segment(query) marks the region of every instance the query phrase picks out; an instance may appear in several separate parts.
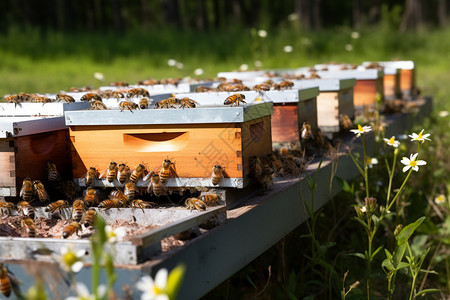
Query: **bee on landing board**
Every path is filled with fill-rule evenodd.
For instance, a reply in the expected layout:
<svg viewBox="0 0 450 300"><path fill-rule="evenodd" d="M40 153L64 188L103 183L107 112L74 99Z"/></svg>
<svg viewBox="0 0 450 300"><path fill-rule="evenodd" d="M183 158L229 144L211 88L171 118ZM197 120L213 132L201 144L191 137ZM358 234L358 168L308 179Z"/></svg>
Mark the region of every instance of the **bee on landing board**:
<svg viewBox="0 0 450 300"><path fill-rule="evenodd" d="M98 207L104 210L106 210L112 208L118 208L122 207L122 203L117 199L110 199L112 198L104 200L99 203Z"/></svg>
<svg viewBox="0 0 450 300"><path fill-rule="evenodd" d="M129 201L128 197L125 194L125 193L118 189L111 191L110 195L109 196L110 200L115 200L119 201L121 207L126 207Z"/></svg>
<svg viewBox="0 0 450 300"><path fill-rule="evenodd" d="M95 167L90 167L90 168L86 174L85 177L85 184L87 187L91 186L94 182L94 181L98 179L98 172Z"/></svg>
<svg viewBox="0 0 450 300"><path fill-rule="evenodd" d="M106 172L106 175L107 181L111 183L116 179L117 175L118 167L116 162L112 161L111 161L106 171L101 174L100 178L104 177Z"/></svg>
<svg viewBox="0 0 450 300"><path fill-rule="evenodd" d="M205 210L206 208L206 204L201 200L197 198L189 198L185 200L185 205L188 209L192 211L194 209L199 210L197 211Z"/></svg>
<svg viewBox="0 0 450 300"><path fill-rule="evenodd" d="M64 200L57 200L57 201L50 203L45 209L45 211L50 213L50 215L57 211L58 211L59 215L62 216L62 212L61 214L63 208L69 207L69 205L68 201Z"/></svg>
<svg viewBox="0 0 450 300"><path fill-rule="evenodd" d="M71 103L75 102L75 99L71 96L67 94L60 92L62 93L57 94L56 97L56 101L60 102L63 101L67 103Z"/></svg>
<svg viewBox="0 0 450 300"><path fill-rule="evenodd" d="M213 167L211 177L211 181L213 184L214 185L218 185L224 176L223 175L223 168L219 165L218 164Z"/></svg>
<svg viewBox="0 0 450 300"><path fill-rule="evenodd" d="M75 222L72 222L63 228L62 237L65 239L69 237L75 233L75 234L79 235L79 231L81 231L81 225L77 222L73 221Z"/></svg>
<svg viewBox="0 0 450 300"><path fill-rule="evenodd" d="M84 201L80 199L76 199L73 203L72 206L72 210L71 214L72 218L73 221L80 222L83 216L85 209Z"/></svg>
<svg viewBox="0 0 450 300"><path fill-rule="evenodd" d="M145 165L139 164L133 171L131 174L129 179L134 183L138 183L137 182L141 177L143 177L146 171Z"/></svg>
<svg viewBox="0 0 450 300"><path fill-rule="evenodd" d="M243 94L233 94L225 99L224 104L225 105L227 105L234 106L232 105L239 106L240 103L247 103L243 100L245 99L245 95Z"/></svg>
<svg viewBox="0 0 450 300"><path fill-rule="evenodd" d="M38 199L43 203L49 201L50 201L49 195L48 194L44 186L40 180L36 180L33 182L33 186L35 191L38 196Z"/></svg>
<svg viewBox="0 0 450 300"><path fill-rule="evenodd" d="M88 94L84 94L80 99L80 101L88 102L97 101L102 101L102 98L96 93L86 93Z"/></svg>
<svg viewBox="0 0 450 300"><path fill-rule="evenodd" d="M312 131L311 126L308 122L304 122L301 129L301 138L304 140L314 139L314 136Z"/></svg>
<svg viewBox="0 0 450 300"><path fill-rule="evenodd" d="M128 200L126 201L132 201L134 198L136 194L136 185L134 182L130 181L126 183L124 187L124 192L123 192L125 196L126 196Z"/></svg>
<svg viewBox="0 0 450 300"><path fill-rule="evenodd" d="M17 209L19 213L23 216L27 216L33 219L35 218L35 211L33 207L26 201L19 201L17 205Z"/></svg>
<svg viewBox="0 0 450 300"><path fill-rule="evenodd" d="M94 209L91 209L87 210L83 218L80 223L86 228L93 226L95 219L97 215L97 211Z"/></svg>
<svg viewBox="0 0 450 300"><path fill-rule="evenodd" d="M130 172L128 165L127 167L124 163L120 163L122 164L119 164L117 172L117 180L122 184L123 184L128 180L129 174L129 170Z"/></svg>
<svg viewBox="0 0 450 300"><path fill-rule="evenodd" d="M149 94L148 90L141 88L132 88L134 89L130 89L127 94L127 98L130 98L140 96L148 98L150 98L150 94Z"/></svg>
<svg viewBox="0 0 450 300"><path fill-rule="evenodd" d="M178 177L176 171L174 162L173 162L169 159L164 159L163 164L162 162L162 167L159 172L159 175L162 183L166 183L169 177Z"/></svg>
<svg viewBox="0 0 450 300"><path fill-rule="evenodd" d="M183 97L185 98L179 99L178 103L180 108L184 108L183 109L187 107L188 108L195 108L198 103L195 101L187 97Z"/></svg>
<svg viewBox="0 0 450 300"><path fill-rule="evenodd" d="M97 190L94 188L88 188L87 187L86 192L84 199L84 203L86 207L90 207L93 206L98 203L98 199Z"/></svg>
<svg viewBox="0 0 450 300"><path fill-rule="evenodd" d="M35 224L33 219L29 217L25 217L21 220L22 234L23 236L30 237L36 237L36 229Z"/></svg>
<svg viewBox="0 0 450 300"><path fill-rule="evenodd" d="M20 197L22 197L23 201L27 201L27 202L31 201L32 198L34 193L33 187L33 183L29 177L26 177L23 181L22 187L20 193Z"/></svg>
<svg viewBox="0 0 450 300"><path fill-rule="evenodd" d="M134 211L136 209L141 209L143 213L145 213L144 209L152 208L153 207L157 205L157 204L152 202L144 201L140 199L136 199L131 202L132 211Z"/></svg>
<svg viewBox="0 0 450 300"><path fill-rule="evenodd" d="M91 105L90 109L93 110L108 110L108 108L105 103L102 103L104 102L97 100L93 100L95 101L91 101Z"/></svg>
<svg viewBox="0 0 450 300"><path fill-rule="evenodd" d="M220 195L216 194L204 194L206 195L202 195L200 199L207 205L205 206L211 206L220 205L221 197Z"/></svg>
<svg viewBox="0 0 450 300"><path fill-rule="evenodd" d="M126 109L133 113L132 109L133 110L139 108L139 105L135 103L132 101L128 101L124 100L119 103L120 110L121 112Z"/></svg>
<svg viewBox="0 0 450 300"><path fill-rule="evenodd" d="M148 109L149 105L149 101L148 98L143 98L139 101L139 105L140 109Z"/></svg>
<svg viewBox="0 0 450 300"><path fill-rule="evenodd" d="M159 197L162 195L167 195L167 190L160 178L160 175L156 173L153 173L151 177L151 181L148 187L147 192L151 194L153 192L154 195L158 197Z"/></svg>
<svg viewBox="0 0 450 300"><path fill-rule="evenodd" d="M15 208L15 204L11 202L1 201L0 202L0 217L1 215L3 220L4 219L9 216L11 215L11 210Z"/></svg>

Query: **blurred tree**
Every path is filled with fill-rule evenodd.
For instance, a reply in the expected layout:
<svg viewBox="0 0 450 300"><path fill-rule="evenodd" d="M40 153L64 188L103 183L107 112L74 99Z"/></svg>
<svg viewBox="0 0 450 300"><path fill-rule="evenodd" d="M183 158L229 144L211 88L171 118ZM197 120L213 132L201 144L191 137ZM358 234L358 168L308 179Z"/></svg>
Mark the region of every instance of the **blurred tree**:
<svg viewBox="0 0 450 300"><path fill-rule="evenodd" d="M401 23L399 29L400 32L404 32L408 29L413 29L413 30L417 29L423 25L422 12L422 6L420 0L406 0L405 3L405 8Z"/></svg>

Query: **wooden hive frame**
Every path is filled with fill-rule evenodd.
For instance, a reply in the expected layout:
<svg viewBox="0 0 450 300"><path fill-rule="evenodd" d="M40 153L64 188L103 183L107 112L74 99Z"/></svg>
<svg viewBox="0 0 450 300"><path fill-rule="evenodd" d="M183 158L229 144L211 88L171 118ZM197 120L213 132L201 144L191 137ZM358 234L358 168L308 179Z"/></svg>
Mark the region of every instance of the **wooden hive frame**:
<svg viewBox="0 0 450 300"><path fill-rule="evenodd" d="M243 187L247 184L246 179L250 172L249 167L250 155L266 155L271 152L271 133L270 115L272 111L272 103L263 103L242 107L210 107L190 109L157 109L141 110L132 112L115 110L100 111L66 112L66 123L70 128L74 179L78 178L79 185L83 185L83 179L89 167L95 167L103 172L111 161L124 162L133 170L138 164L144 164L148 170L157 171L161 168L163 160L167 158L175 163L177 177L169 179L166 185L170 187L212 186L210 178L214 164L219 164L225 169L227 177L218 184L222 187ZM138 185L148 185L140 179ZM109 186L104 179L100 184Z"/></svg>

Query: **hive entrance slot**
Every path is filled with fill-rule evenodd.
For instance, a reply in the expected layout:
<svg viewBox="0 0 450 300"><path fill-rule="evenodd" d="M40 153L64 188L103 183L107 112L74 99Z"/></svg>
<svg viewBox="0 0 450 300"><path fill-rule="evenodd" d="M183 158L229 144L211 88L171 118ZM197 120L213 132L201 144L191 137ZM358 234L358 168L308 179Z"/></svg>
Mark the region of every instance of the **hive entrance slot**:
<svg viewBox="0 0 450 300"><path fill-rule="evenodd" d="M143 133L123 134L123 141L126 146L137 152L158 152L177 151L182 149L186 147L189 141L189 132L164 132L160 133Z"/></svg>

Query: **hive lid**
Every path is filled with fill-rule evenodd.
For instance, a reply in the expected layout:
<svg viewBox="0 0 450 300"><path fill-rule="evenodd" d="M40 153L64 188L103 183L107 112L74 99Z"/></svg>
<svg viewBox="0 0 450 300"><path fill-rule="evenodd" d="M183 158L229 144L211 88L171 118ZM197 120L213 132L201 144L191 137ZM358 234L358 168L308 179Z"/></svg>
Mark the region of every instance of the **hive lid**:
<svg viewBox="0 0 450 300"><path fill-rule="evenodd" d="M375 62L384 67L398 68L399 69L411 70L415 68L415 64L414 61L409 60L406 60L402 61L383 61ZM372 63L370 62L363 62L362 65L366 65Z"/></svg>
<svg viewBox="0 0 450 300"><path fill-rule="evenodd" d="M68 127L65 124L64 117L50 117L46 118L40 117L0 117L0 138L16 137L34 134L58 130L65 129Z"/></svg>
<svg viewBox="0 0 450 300"><path fill-rule="evenodd" d="M357 80L369 80L381 78L385 75L383 70L373 69L357 69L355 70L347 70L325 71L317 71L316 73L322 78L354 78Z"/></svg>
<svg viewBox="0 0 450 300"><path fill-rule="evenodd" d="M64 111L77 110L86 109L90 107L90 103L59 103L54 102L50 103L22 103L18 104L10 103L0 103L0 117L15 116L33 117L36 116L63 116Z"/></svg>
<svg viewBox="0 0 450 300"><path fill-rule="evenodd" d="M147 125L170 124L197 124L220 123L240 123L272 114L273 110L273 102L265 102L267 103L253 104L235 107L215 106L180 109L164 109L126 110L121 111L117 109L105 110L69 111L65 112L65 121L67 126L88 125Z"/></svg>
<svg viewBox="0 0 450 300"><path fill-rule="evenodd" d="M216 75L219 77L223 77L227 79L251 80L257 77L267 77L268 72L272 72L271 71L265 70L259 70L257 71L240 71L224 72L220 72Z"/></svg>

